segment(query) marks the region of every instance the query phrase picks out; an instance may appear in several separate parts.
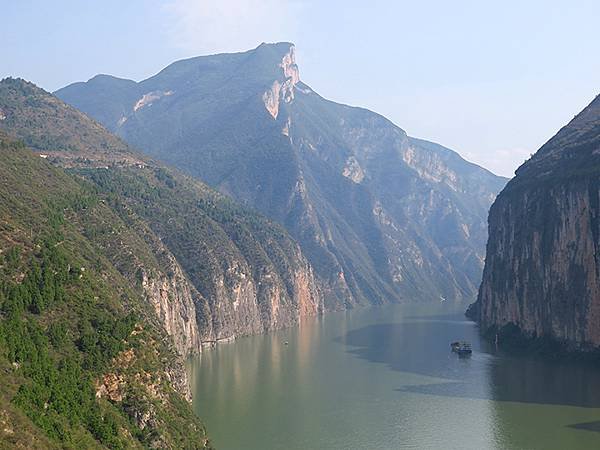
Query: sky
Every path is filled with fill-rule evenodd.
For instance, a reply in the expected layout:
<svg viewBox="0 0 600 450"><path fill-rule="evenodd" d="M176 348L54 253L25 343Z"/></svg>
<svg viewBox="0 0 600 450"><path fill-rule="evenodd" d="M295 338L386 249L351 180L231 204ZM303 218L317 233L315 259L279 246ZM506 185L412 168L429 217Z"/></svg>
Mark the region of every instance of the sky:
<svg viewBox="0 0 600 450"><path fill-rule="evenodd" d="M324 97L347 104L365 107L384 115L411 135L437 142L459 152L464 157L500 175L512 176L517 167L600 93L600 0L447 1L313 0L57 0L2 0L2 26L0 30L0 76L24 77L51 92L74 81L85 81L100 72L141 81L176 60L197 55L248 50L264 42L290 41L295 43L301 79Z"/></svg>

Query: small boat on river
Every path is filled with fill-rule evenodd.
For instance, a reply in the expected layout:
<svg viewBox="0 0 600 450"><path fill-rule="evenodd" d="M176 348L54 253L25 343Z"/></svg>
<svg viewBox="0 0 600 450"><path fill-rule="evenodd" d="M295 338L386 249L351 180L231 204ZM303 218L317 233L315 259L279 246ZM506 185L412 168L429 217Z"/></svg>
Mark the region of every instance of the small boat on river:
<svg viewBox="0 0 600 450"><path fill-rule="evenodd" d="M456 341L451 343L451 350L456 353L460 356L469 356L473 353L472 352L471 344L467 342L460 342Z"/></svg>
<svg viewBox="0 0 600 450"><path fill-rule="evenodd" d="M463 342L460 346L457 351L459 357L463 357L470 356L472 353L471 343Z"/></svg>

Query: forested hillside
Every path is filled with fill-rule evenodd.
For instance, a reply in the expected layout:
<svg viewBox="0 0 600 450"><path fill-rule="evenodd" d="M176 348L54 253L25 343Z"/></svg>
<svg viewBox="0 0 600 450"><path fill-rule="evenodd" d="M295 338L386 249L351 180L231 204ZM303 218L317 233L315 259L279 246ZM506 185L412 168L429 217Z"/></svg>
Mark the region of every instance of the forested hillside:
<svg viewBox="0 0 600 450"><path fill-rule="evenodd" d="M102 236L122 229L125 225L97 195L93 186L55 168L21 144L1 133L0 145L0 441L3 445L25 448L92 448L96 447L127 448L160 446L203 448L206 440L203 426L193 414L185 398L188 394L187 386L181 383L183 367L172 344L156 319L139 286L132 285L113 265L100 244Z"/></svg>

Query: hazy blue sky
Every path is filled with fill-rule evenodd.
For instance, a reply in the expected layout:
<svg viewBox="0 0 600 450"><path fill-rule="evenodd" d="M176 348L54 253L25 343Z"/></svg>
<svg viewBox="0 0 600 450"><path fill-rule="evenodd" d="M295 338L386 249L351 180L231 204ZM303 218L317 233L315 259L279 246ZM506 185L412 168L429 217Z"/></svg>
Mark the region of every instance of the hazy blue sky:
<svg viewBox="0 0 600 450"><path fill-rule="evenodd" d="M500 174L511 175L514 169L600 92L600 1L461 1L243 0L160 0L47 1L22 0L3 2L0 32L0 76L23 76L49 91L103 72L138 80L146 78L174 60L195 55L253 48L263 41L294 41L297 47L301 78L325 97L345 103L367 107L387 116L411 135L439 142L460 152L463 156Z"/></svg>

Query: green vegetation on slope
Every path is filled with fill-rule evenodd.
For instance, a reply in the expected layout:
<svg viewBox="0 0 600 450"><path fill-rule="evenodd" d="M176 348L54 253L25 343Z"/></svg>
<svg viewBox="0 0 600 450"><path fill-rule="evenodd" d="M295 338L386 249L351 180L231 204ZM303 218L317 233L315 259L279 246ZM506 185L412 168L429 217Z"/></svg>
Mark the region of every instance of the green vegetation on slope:
<svg viewBox="0 0 600 450"><path fill-rule="evenodd" d="M65 357L81 369L85 383L80 392L93 392L90 408L100 408L98 414L54 408L45 397L43 402L33 394L22 396L30 402L19 403L18 391L26 384L52 398L54 390L69 391L47 382L37 385L20 372L26 368L8 354L0 361L7 369L0 411L0 420L12 431L18 422L27 425L42 448L54 444L70 447L102 445L158 446L191 448L206 445L205 432L185 400L189 393L181 356L198 351L204 343L291 325L305 315L313 315L322 310L321 296L311 268L298 247L284 229L196 181L131 154L127 146L101 126L25 80L6 79L0 82L0 130L33 146L38 156L16 143L5 144L7 155L0 164L2 195L0 250L12 260L20 247L20 269L3 281L8 291L32 285L48 290L44 277L65 268L45 270L44 254L54 248L65 253L58 260L68 268L65 282L56 287L60 301L40 301L37 293L20 299L23 320L37 324L48 343L49 360L60 372ZM112 433L103 440L95 434L92 420L110 413L114 419L101 419ZM133 321L124 338L103 317ZM35 377L53 371L47 366L32 366L27 376ZM57 232L47 246L42 245L49 229ZM35 261L41 270L30 273L26 266ZM106 341L105 334L117 336L118 346ZM32 327L22 332L37 337ZM9 434L1 439L17 439L16 434Z"/></svg>
<svg viewBox="0 0 600 450"><path fill-rule="evenodd" d="M76 109L66 105L58 99L48 94L33 84L20 79L7 78L0 81L0 114L3 118L0 122L0 129L9 135L26 143L31 149L41 152L52 151L57 157L77 155L79 164L89 161L117 162L130 161L137 159L130 148L115 136L109 133L99 124Z"/></svg>
<svg viewBox="0 0 600 450"><path fill-rule="evenodd" d="M53 167L20 144L0 134L0 445L33 448L65 447L70 448L127 448L150 447L203 448L206 441L204 429L181 394L174 390L169 380L175 373L178 362L169 341L157 325L138 288L132 285L116 270L92 236L100 221L113 230L123 226L120 220L96 195L92 186Z"/></svg>
<svg viewBox="0 0 600 450"><path fill-rule="evenodd" d="M281 226L269 222L258 214L246 209L202 184L186 177L174 177L172 172L164 168L128 168L120 170L81 169L76 172L95 182L101 192L105 192L109 201L115 208L129 208L145 219L176 255L181 257L182 264L195 267L197 272L210 274L210 268L203 268L201 264L218 263L220 258L218 252L239 251L252 262L251 266L257 270L263 265L272 264L286 266L292 263L286 258L298 250ZM192 243L201 244L212 249L203 252L201 248L195 247ZM207 258L207 254L213 254L214 258ZM220 243L213 248L215 241Z"/></svg>
<svg viewBox="0 0 600 450"><path fill-rule="evenodd" d="M198 181L160 167L155 163L126 152L126 143L119 144L123 151L110 160L110 155L97 154L95 146L118 139L95 122L84 116L85 120L61 123L58 131L54 119L56 107L63 116L74 110L50 94L23 80L6 79L0 82L0 103L13 105L2 127L26 140L29 134L20 132L20 121L11 117L32 116L38 118L38 126L55 136L64 136L67 141L73 136L92 135L97 137L90 145L69 153L46 148L49 161L68 168L94 182L106 203L122 219L122 236L101 222L85 229L86 235L98 241L120 272L134 282L140 281L148 271L140 271L140 266L153 266L159 273L171 254L184 272L175 284L180 285L192 282L192 295L199 323L199 333L203 341L254 333L295 323L300 315L315 314L321 309L321 296L311 268L295 242L283 229L258 214L240 206ZM100 83L118 84L119 80L108 77L97 77ZM180 314L188 324L192 306ZM101 131L96 135L88 126L88 122ZM33 105L27 97L39 99ZM164 278L151 286L163 283ZM172 290L180 290L172 284ZM119 242L125 239L128 245Z"/></svg>

